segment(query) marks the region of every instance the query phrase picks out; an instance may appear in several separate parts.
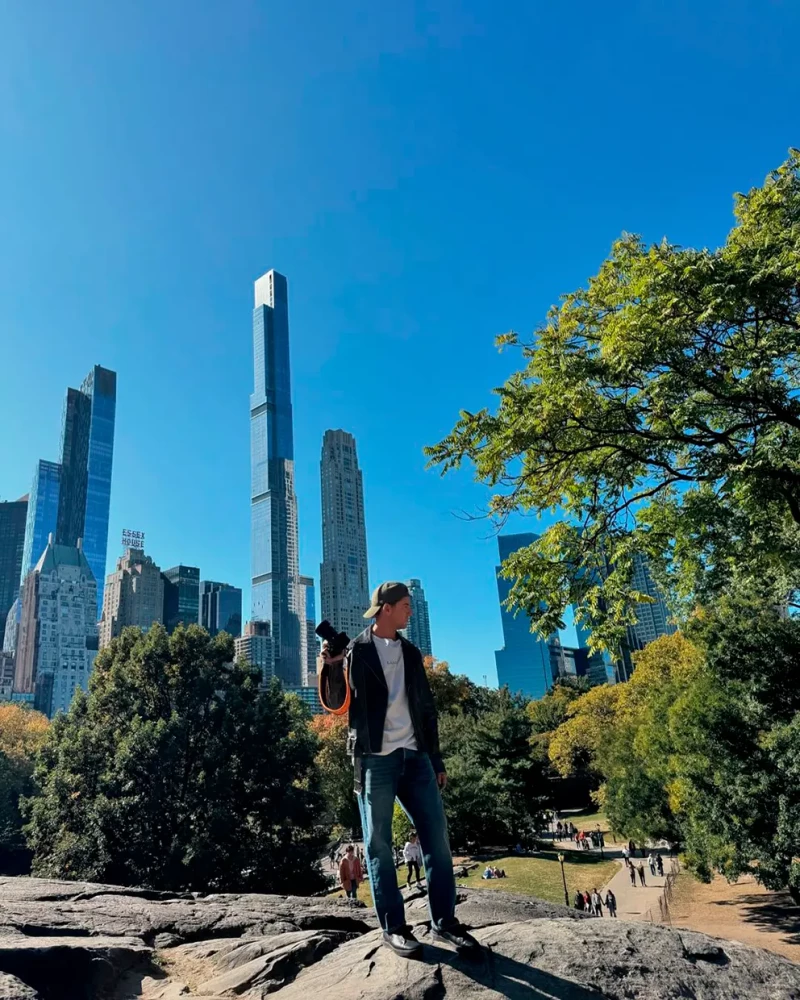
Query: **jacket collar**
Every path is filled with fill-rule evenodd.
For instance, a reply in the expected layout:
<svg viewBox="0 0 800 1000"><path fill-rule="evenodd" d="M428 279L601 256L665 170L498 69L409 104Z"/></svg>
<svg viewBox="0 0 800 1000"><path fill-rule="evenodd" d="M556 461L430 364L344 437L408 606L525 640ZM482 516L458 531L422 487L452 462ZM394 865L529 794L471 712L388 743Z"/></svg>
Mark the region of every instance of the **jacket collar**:
<svg viewBox="0 0 800 1000"><path fill-rule="evenodd" d="M367 667L371 670L381 684L386 688L386 680L377 650L372 640L372 623L354 640L354 645L361 645Z"/></svg>

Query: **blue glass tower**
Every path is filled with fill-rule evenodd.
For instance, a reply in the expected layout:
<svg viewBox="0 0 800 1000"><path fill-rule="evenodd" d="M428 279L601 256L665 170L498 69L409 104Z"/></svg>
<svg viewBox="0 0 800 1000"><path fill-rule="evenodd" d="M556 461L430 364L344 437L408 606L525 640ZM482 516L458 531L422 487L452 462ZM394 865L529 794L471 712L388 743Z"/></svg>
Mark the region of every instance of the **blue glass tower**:
<svg viewBox="0 0 800 1000"><path fill-rule="evenodd" d="M56 533L58 513L61 467L59 463L40 460L36 468L29 496L23 553L22 571L20 581L20 587L30 571L35 566L48 544L48 535Z"/></svg>
<svg viewBox="0 0 800 1000"><path fill-rule="evenodd" d="M504 647L495 652L498 681L499 686L507 686L512 694L521 693L531 699L541 698L553 686L553 668L551 664L551 651L549 642L530 631L530 620L523 612L515 615L504 606L513 582L500 576L500 566L497 570L498 595L500 599ZM515 551L533 543L539 537L531 532L498 536L499 553L501 562Z"/></svg>
<svg viewBox="0 0 800 1000"><path fill-rule="evenodd" d="M56 533L56 544L76 546L78 539L83 539L83 550L97 583L98 619L102 612L107 550L116 401L116 373L95 365L78 390L68 388L63 421L61 475Z"/></svg>
<svg viewBox="0 0 800 1000"><path fill-rule="evenodd" d="M299 575L297 507L294 485L293 437L290 370L287 280L272 269L255 282L255 305L253 317L254 391L251 397L251 620L269 623L274 659L274 675L288 686L300 686L302 675L302 632Z"/></svg>

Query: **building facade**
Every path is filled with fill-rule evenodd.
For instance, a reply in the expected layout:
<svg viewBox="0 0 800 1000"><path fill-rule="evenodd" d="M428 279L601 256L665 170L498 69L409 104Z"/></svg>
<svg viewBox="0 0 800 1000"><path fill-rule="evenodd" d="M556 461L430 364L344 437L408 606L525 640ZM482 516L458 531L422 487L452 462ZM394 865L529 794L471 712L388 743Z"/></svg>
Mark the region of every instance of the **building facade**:
<svg viewBox="0 0 800 1000"><path fill-rule="evenodd" d="M303 630L304 624L300 608L297 500L295 495L287 282L285 277L273 269L255 281L255 304L253 316L254 388L250 403L251 447L251 620L269 623L274 661L274 673L287 685L299 685L302 677Z"/></svg>
<svg viewBox="0 0 800 1000"><path fill-rule="evenodd" d="M102 612L102 596L106 565L116 403L116 372L94 365L79 389L68 388L65 402L62 429L60 483L56 535L56 544L75 547L81 539L84 554L97 581L97 618Z"/></svg>
<svg viewBox="0 0 800 1000"><path fill-rule="evenodd" d="M3 648L7 616L18 595L23 556L28 505L28 496L15 501L0 502L0 648Z"/></svg>
<svg viewBox="0 0 800 1000"><path fill-rule="evenodd" d="M359 467L354 436L342 430L326 430L323 439L320 467L321 478L323 560L320 567L321 617L330 621L337 631L345 631L352 639L365 628L363 615L369 606L369 584L362 473Z"/></svg>
<svg viewBox="0 0 800 1000"><path fill-rule="evenodd" d="M201 581L199 595L199 624L213 636L223 631L236 638L242 634L242 590L228 584L211 581Z"/></svg>
<svg viewBox="0 0 800 1000"><path fill-rule="evenodd" d="M676 629L669 619L669 612L663 595L652 577L647 560L643 555L637 552L634 556L634 570L632 580L633 588L651 599L651 603L641 603L637 605L637 623L629 628L629 642L633 650L643 649L649 642L663 635L673 634Z"/></svg>
<svg viewBox="0 0 800 1000"><path fill-rule="evenodd" d="M164 597L164 582L160 569L143 550L130 548L118 561L115 572L107 577L104 592L103 612L98 627L100 649L106 646L128 626L136 626L145 631L156 623L163 623Z"/></svg>
<svg viewBox="0 0 800 1000"><path fill-rule="evenodd" d="M317 667L316 661L320 648L319 641L316 635L316 596L314 580L310 577L300 576L298 580L300 598L298 604L302 609L301 614L302 670L301 675L302 685L308 684L309 674L315 674Z"/></svg>
<svg viewBox="0 0 800 1000"><path fill-rule="evenodd" d="M243 634L234 640L236 660L245 660L261 671L263 686L269 685L273 677L274 654L270 632L270 626L268 622L251 621L245 625Z"/></svg>
<svg viewBox="0 0 800 1000"><path fill-rule="evenodd" d="M11 701L13 692L13 686L15 666L15 658L13 654L4 651L0 653L0 701Z"/></svg>
<svg viewBox="0 0 800 1000"><path fill-rule="evenodd" d="M498 681L500 687L507 686L512 694L521 693L532 700L543 697L552 686L555 657L551 648L553 643L538 636L530 631L530 620L524 613L514 614L505 607L513 581L501 577L499 565L496 572L504 641L504 647L495 653ZM531 532L498 536L499 555L501 563L514 552L535 542L539 537Z"/></svg>
<svg viewBox="0 0 800 1000"><path fill-rule="evenodd" d="M313 685L304 685L299 687L292 687L287 689L288 693L292 693L297 695L309 709L312 715L318 715L322 714L324 710L319 696L319 692L317 687Z"/></svg>
<svg viewBox="0 0 800 1000"><path fill-rule="evenodd" d="M97 589L91 568L81 546L75 547L55 544L51 535L46 549L24 583L20 630L15 663L14 692L27 701L32 695L34 707L49 716L67 710L78 687L86 690L98 647L98 638L96 618Z"/></svg>
<svg viewBox="0 0 800 1000"><path fill-rule="evenodd" d="M406 581L410 594L412 610L412 615L405 633L408 639L419 648L424 656L432 656L432 647L428 604L420 580L416 579Z"/></svg>
<svg viewBox="0 0 800 1000"><path fill-rule="evenodd" d="M20 586L46 548L50 534L56 535L60 492L61 464L40 459L35 470L28 501L28 506L20 581Z"/></svg>
<svg viewBox="0 0 800 1000"><path fill-rule="evenodd" d="M199 624L199 601L200 579L198 567L185 566L181 564L163 572L163 623L170 634L180 625Z"/></svg>

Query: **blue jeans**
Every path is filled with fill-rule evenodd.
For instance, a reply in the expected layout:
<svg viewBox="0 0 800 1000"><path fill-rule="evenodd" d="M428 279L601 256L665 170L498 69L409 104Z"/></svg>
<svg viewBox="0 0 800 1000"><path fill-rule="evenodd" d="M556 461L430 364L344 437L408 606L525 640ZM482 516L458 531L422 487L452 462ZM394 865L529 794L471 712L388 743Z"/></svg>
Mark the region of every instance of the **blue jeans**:
<svg viewBox="0 0 800 1000"><path fill-rule="evenodd" d="M432 924L438 928L453 922L455 906L455 880L442 800L429 754L404 748L385 755L368 755L362 758L362 790L358 797L372 894L379 923L384 930L394 931L405 925L404 904L398 885L392 846L392 822L395 797L408 814L418 834L428 886L428 903Z"/></svg>

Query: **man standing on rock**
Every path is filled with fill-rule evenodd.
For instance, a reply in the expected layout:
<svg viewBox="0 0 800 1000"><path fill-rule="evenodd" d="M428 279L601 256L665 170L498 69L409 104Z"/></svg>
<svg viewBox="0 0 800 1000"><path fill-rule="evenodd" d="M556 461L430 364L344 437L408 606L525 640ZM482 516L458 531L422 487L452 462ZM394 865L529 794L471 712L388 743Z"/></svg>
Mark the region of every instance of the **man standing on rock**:
<svg viewBox="0 0 800 1000"><path fill-rule="evenodd" d="M354 759L355 783L363 827L367 868L384 943L401 957L417 957L422 948L406 921L392 854L392 820L395 797L408 814L418 833L428 885L428 900L433 938L451 943L460 951L475 951L479 944L455 917L455 879L441 794L447 779L439 748L437 713L419 649L399 634L407 626L412 613L409 590L404 583L387 582L374 590L370 607L364 616L373 623L351 642L345 654L331 659L324 643L322 657L332 688L348 687L350 735L347 742Z"/></svg>

